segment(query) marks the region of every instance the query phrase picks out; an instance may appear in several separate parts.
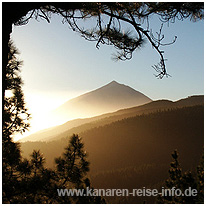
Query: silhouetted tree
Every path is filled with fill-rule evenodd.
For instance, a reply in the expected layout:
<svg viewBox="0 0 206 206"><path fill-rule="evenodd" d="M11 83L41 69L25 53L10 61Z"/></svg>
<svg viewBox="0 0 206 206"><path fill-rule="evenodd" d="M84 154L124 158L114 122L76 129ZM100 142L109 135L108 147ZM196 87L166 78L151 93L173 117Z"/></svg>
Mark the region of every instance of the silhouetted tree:
<svg viewBox="0 0 206 206"><path fill-rule="evenodd" d="M25 131L29 126L29 122L28 122L30 115L30 113L29 115L25 106L24 95L22 89L23 82L20 76L20 68L22 64L22 62L18 60L17 54L18 55L18 51L11 41L10 40L9 44L8 63L6 69L6 76L5 80L6 84L5 92L6 92L10 93L8 95L4 97L3 114L3 138L4 140L9 139L17 133L21 133Z"/></svg>
<svg viewBox="0 0 206 206"><path fill-rule="evenodd" d="M86 175L89 170L89 163L86 159L87 155L83 148L84 146L80 137L79 136L74 134L71 138L69 142L69 145L65 148L65 152L63 153L63 157L60 157L55 159L57 171L56 173L59 180L58 183L58 188L83 189L89 188L91 187L89 178L85 178ZM66 197L66 201L67 203L68 199L73 203L102 203L106 202L100 197L85 197L76 196L74 197Z"/></svg>
<svg viewBox="0 0 206 206"><path fill-rule="evenodd" d="M204 203L204 157L203 154L200 162L200 163L197 168L197 184L198 196L197 203L201 203L200 204Z"/></svg>
<svg viewBox="0 0 206 206"><path fill-rule="evenodd" d="M175 150L173 154L172 153L173 162L171 162L171 167L169 170L169 178L165 183L164 189L168 189L171 190L172 188L180 190L184 193L189 188L198 190L196 191L198 192L194 195L178 195L178 196L173 194L173 195L168 191L167 190L167 194L163 194L158 196L158 200L157 201L158 203L171 204L187 204L204 203L204 169L203 162L202 160L200 164L197 168L197 173L195 174L190 171L184 172L184 174L178 160L178 156L179 156L176 150Z"/></svg>
<svg viewBox="0 0 206 206"><path fill-rule="evenodd" d="M43 169L43 166L45 162L45 157L44 159L43 154L40 153L40 150L36 151L35 149L31 155L32 159L31 160L32 167L34 174L35 177L39 171L41 174L41 170Z"/></svg>
<svg viewBox="0 0 206 206"><path fill-rule="evenodd" d="M76 184L78 188L83 182L82 178L83 178L85 174L89 171L89 163L86 159L86 154L84 150L83 149L83 144L81 140L78 135L73 135L70 140L69 143L70 141L69 147L65 148L65 152L63 153L63 157L56 158L55 161L57 165L57 168L58 174L61 180L65 180L62 182L62 186L64 186L69 182Z"/></svg>
<svg viewBox="0 0 206 206"><path fill-rule="evenodd" d="M4 96L2 116L3 117L2 134L2 168L3 190L3 198L9 199L13 192L16 188L17 179L16 170L21 160L21 156L20 151L19 144L13 142L12 138L15 134L24 132L29 126L28 121L30 117L25 106L24 97L22 89L22 81L20 75L20 67L22 62L17 59L18 51L10 40L9 44L8 63L6 67L6 75L5 79L6 85L5 90L10 95Z"/></svg>

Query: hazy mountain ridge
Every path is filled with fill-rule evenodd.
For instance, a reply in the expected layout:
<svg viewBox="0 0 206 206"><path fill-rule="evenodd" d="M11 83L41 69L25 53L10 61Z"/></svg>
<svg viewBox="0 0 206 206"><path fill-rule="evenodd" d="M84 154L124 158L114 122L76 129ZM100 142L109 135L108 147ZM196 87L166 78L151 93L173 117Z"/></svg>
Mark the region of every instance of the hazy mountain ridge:
<svg viewBox="0 0 206 206"><path fill-rule="evenodd" d="M202 95L198 95L194 96L191 96L174 102L167 100L157 100L141 106L124 109L117 111L118 112L109 113L94 117L90 118L81 119L77 119L69 121L64 124L59 126L53 127L50 129L44 130L29 136L21 140L22 142L27 141L50 141L62 138L66 136L71 135L74 133L79 133L89 129L111 123L111 122L138 115L145 113L145 114L159 110L161 110L178 107L191 106L200 105L204 105L204 96Z"/></svg>
<svg viewBox="0 0 206 206"><path fill-rule="evenodd" d="M139 116L135 116L112 122L112 123L96 127L80 132L79 134L83 139L86 149L89 153L89 158L92 163L92 167L101 166L103 170L105 166L100 164L97 160L99 157L102 161L110 157L111 153L119 154L116 152L121 150L116 148L128 148L121 151L121 155L129 153L137 147L142 151L141 157L145 151L142 147L147 147L148 151L154 151L154 144L159 147L163 146L161 151L165 151L165 145L173 150L176 149L178 144L185 148L184 152L192 152L189 150L197 144L201 145L198 139L203 141L204 121L204 107L200 105L198 106L177 108L145 114ZM35 149L43 149L43 154L45 150L50 153L50 156L55 156L55 153L58 153L58 150L62 151L70 137L69 135L63 138L49 142L30 142L22 143L23 151L29 151L31 146L33 145ZM107 160L106 164L116 168L118 164L121 168L121 164L114 161L111 165ZM170 143L176 144L175 149ZM187 140L190 142L183 142L182 139ZM105 149L109 152L104 153ZM171 158L162 156L162 158ZM189 144L190 148L185 145ZM188 163L192 160L193 159L189 159ZM115 158L119 158L118 154ZM146 161L148 157L143 159ZM127 163L126 158L124 163ZM111 147L105 146L110 145ZM27 152L23 155L28 154Z"/></svg>

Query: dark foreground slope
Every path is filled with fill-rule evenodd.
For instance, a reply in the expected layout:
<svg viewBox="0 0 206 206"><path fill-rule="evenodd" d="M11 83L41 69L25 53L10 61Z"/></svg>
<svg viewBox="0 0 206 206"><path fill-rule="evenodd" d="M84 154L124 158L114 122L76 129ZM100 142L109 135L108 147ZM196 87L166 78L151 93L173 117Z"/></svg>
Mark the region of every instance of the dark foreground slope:
<svg viewBox="0 0 206 206"><path fill-rule="evenodd" d="M168 170L171 159L170 155L176 148L180 154L180 161L184 169L194 169L197 165L203 151L204 135L204 106L194 106L157 112L149 114L129 118L114 122L110 124L102 126L85 131L80 134L85 144L85 148L89 154L89 159L91 163L91 171L90 173L93 185L97 188L125 188L130 189L146 187L149 188L156 188L161 186L162 182L168 175ZM23 143L22 148L24 155L28 157L28 154L34 149L40 149L45 155L47 162L47 166L52 167L53 159L61 154L68 141L68 137L63 139L46 143L45 142ZM130 203L143 203L143 198L111 198L108 200L113 202L123 201ZM147 198L147 202L154 202L154 198Z"/></svg>

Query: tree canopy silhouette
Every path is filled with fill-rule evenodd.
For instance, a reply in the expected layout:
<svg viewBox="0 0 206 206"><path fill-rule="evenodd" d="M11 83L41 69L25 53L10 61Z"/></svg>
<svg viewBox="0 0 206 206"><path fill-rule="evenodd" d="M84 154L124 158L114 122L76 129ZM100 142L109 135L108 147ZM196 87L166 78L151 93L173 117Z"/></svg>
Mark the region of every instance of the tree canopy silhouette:
<svg viewBox="0 0 206 206"><path fill-rule="evenodd" d="M203 204L204 202L204 159L202 158L200 163L197 168L196 174L195 174L190 171L183 172L178 159L179 155L176 149L172 154L173 162L170 163L171 167L169 170L169 177L165 182L165 189L170 189L174 188L180 190L184 193L188 188L194 189L198 192L194 195L173 195L168 192L168 194L163 194L158 196L158 198L157 202L161 204Z"/></svg>
<svg viewBox="0 0 206 206"><path fill-rule="evenodd" d="M6 67L5 90L8 94L4 99L5 101L3 107L3 120L4 118L3 125L3 137L8 138L19 132L23 132L29 127L29 123L28 121L30 117L30 113L29 115L25 106L24 97L24 95L22 89L23 82L20 76L20 70L22 63L22 62L18 60L18 56L17 56L19 53L17 49L14 45L12 41L10 41L9 44L8 63Z"/></svg>
<svg viewBox="0 0 206 206"><path fill-rule="evenodd" d="M170 45L176 41L176 36L172 42L164 42L164 36L162 33L162 25L167 22L175 22L175 20L183 20L189 18L194 21L196 21L203 18L204 12L204 2L143 2L128 2L124 3L120 2L102 2L98 3L94 2L87 3L81 2L60 3L54 2L47 3L43 2L37 2L35 3L3 3L3 67L4 69L6 66L8 49L7 45L10 37L9 36L12 31L12 24L17 25L23 25L28 23L31 18L40 19L44 19L48 22L50 22L51 14L57 14L61 16L63 23L68 23L73 31L80 33L82 37L88 40L97 42L96 47L99 48L101 44L113 45L117 50L115 58L118 60L124 60L131 59L133 52L142 47L144 42L148 41L156 51L160 58L160 62L152 67L157 71L157 77L162 78L168 75L166 69L164 53L162 46ZM161 22L160 30L155 37L154 33L150 30L150 17L154 14L158 16ZM80 20L89 20L91 19L95 19L94 24L89 28L83 26L87 26ZM127 31L122 30L123 24L127 24L131 29ZM3 78L5 76L3 72Z"/></svg>
<svg viewBox="0 0 206 206"><path fill-rule="evenodd" d="M5 91L10 94L4 97L3 111L2 118L3 116L2 135L2 163L3 195L8 196L12 194L15 185L17 181L17 178L15 174L15 171L19 164L21 160L20 148L18 143L14 143L12 138L15 134L24 132L29 126L29 122L30 115L27 111L25 106L24 97L22 89L22 80L20 76L20 67L22 63L17 59L18 52L14 45L13 45L12 41L9 41L8 63L6 67L5 80L6 84L5 85Z"/></svg>

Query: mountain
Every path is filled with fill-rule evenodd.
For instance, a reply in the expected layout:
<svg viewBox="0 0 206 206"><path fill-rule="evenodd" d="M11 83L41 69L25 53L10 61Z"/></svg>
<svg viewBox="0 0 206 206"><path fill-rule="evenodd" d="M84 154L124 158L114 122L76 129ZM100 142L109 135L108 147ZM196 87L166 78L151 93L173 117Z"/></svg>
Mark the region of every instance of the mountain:
<svg viewBox="0 0 206 206"><path fill-rule="evenodd" d="M202 95L196 96L198 95L194 96L191 96L174 102L167 100L161 100L153 101L149 103L136 107L129 108L125 109L122 109L112 113L108 113L98 116L93 117L91 118L77 119L69 121L61 125L44 130L38 132L31 135L20 140L21 142L32 141L49 141L61 139L61 138L72 135L74 133L80 133L92 128L101 126L112 123L112 122L139 115L151 113L157 111L174 108L199 105L204 105L204 96Z"/></svg>
<svg viewBox="0 0 206 206"><path fill-rule="evenodd" d="M150 98L128 86L119 83L115 81L113 81L108 84L102 87L90 92L84 94L68 101L56 109L53 113L54 117L61 120L61 122L65 122L70 119L79 118L85 118L95 116L106 113L115 111L120 109L127 108L134 106L138 106L152 101Z"/></svg>

